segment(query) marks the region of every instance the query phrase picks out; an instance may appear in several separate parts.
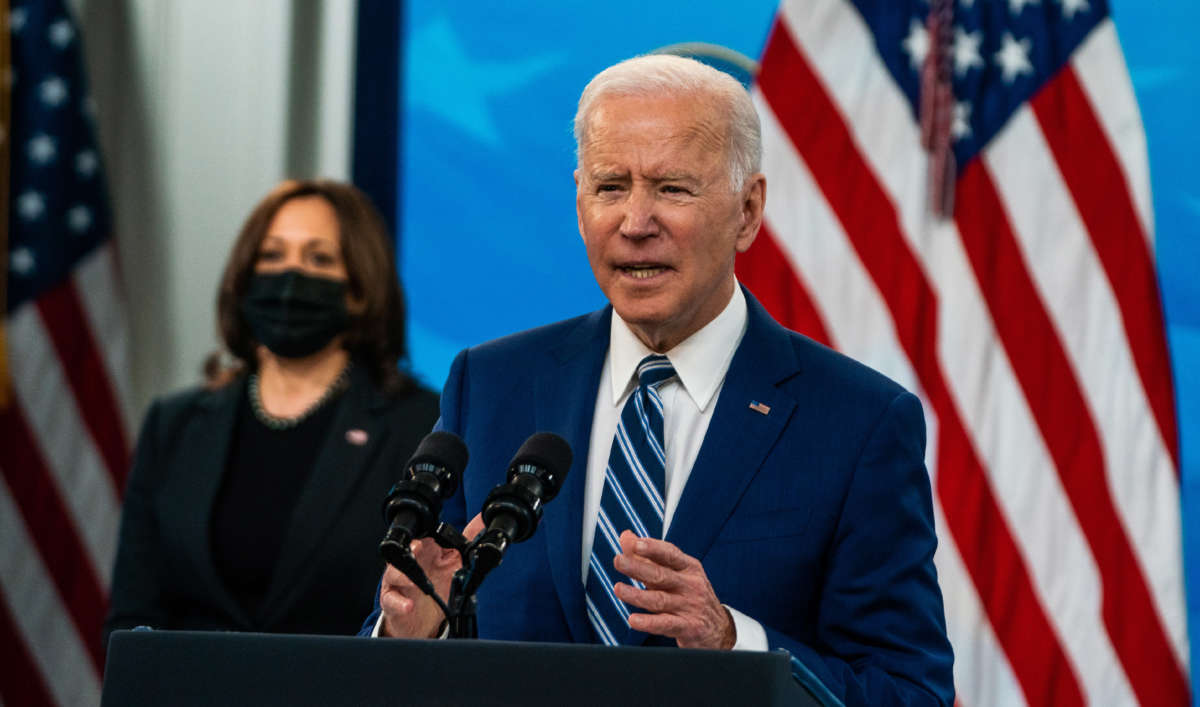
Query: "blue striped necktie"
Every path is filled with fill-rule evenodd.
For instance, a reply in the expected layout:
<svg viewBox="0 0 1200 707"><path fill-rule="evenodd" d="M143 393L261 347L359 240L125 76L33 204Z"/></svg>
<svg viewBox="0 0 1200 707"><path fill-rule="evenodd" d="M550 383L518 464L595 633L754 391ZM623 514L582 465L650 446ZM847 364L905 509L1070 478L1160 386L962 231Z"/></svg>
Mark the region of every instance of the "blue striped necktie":
<svg viewBox="0 0 1200 707"><path fill-rule="evenodd" d="M589 619L600 641L611 646L630 642L628 619L630 609L617 598L613 590L613 580L630 580L613 569L614 556L621 551L618 540L622 530L629 529L639 536L659 539L663 536L665 454L662 404L657 387L676 375L668 359L661 355L649 355L638 364L638 385L623 407L612 444L585 586L585 595ZM642 589L641 582L632 583Z"/></svg>

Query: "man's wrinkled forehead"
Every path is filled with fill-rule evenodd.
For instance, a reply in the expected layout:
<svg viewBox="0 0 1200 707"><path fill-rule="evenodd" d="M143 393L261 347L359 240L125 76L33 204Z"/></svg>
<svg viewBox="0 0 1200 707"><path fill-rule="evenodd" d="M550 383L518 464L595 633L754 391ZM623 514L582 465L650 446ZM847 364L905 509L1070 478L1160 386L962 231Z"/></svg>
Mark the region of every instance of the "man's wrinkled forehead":
<svg viewBox="0 0 1200 707"><path fill-rule="evenodd" d="M646 128L646 138L674 142L681 147L697 146L707 152L722 152L728 144L728 118L717 114L714 104L704 93L666 95L658 98L618 95L603 96L596 102L587 118L587 127L580 149L580 157L603 150L605 145L614 140L638 133L642 123ZM673 102L683 102L688 106L671 125L664 125L663 118L671 114L663 108ZM614 117L619 102L622 115L619 120Z"/></svg>

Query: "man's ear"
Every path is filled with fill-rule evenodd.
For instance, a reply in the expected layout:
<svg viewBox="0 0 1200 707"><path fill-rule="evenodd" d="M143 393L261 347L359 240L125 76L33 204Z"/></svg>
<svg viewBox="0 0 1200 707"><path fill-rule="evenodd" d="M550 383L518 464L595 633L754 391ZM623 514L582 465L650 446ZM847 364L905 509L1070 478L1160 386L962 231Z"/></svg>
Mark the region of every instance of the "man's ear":
<svg viewBox="0 0 1200 707"><path fill-rule="evenodd" d="M750 186L742 195L741 209L743 220L739 230L735 246L737 253L743 253L747 251L757 236L762 222L765 202L766 181L764 175L759 172L750 177Z"/></svg>
<svg viewBox="0 0 1200 707"><path fill-rule="evenodd" d="M577 192L576 198L577 226L581 239L584 235L584 231L582 219L582 205L580 189L580 173L579 169L575 169L573 174Z"/></svg>

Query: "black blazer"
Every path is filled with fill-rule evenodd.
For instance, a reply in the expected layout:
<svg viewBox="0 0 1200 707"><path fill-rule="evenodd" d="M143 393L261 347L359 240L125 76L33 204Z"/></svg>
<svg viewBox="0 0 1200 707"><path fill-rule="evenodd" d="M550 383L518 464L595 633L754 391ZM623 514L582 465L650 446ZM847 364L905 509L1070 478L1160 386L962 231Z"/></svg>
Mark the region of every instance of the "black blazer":
<svg viewBox="0 0 1200 707"><path fill-rule="evenodd" d="M404 463L438 417L438 396L423 387L397 398L378 391L360 365L352 369L351 380L310 477L300 495L269 586L257 615L248 615L220 580L211 552L211 519L215 498L223 480L244 378L216 390L190 390L154 402L143 424L126 493L109 612L104 628L104 642L112 630L144 625L162 629L233 630L289 633L353 634L372 608L375 589L384 565L375 549L385 530L381 514L381 501L402 472Z"/></svg>

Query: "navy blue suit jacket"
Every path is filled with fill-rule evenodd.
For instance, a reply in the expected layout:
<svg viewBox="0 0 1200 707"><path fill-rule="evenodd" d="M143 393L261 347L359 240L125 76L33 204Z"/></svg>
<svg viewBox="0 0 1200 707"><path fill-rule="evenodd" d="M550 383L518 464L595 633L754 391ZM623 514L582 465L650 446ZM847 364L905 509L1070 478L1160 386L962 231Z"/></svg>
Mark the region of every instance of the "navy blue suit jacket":
<svg viewBox="0 0 1200 707"><path fill-rule="evenodd" d="M919 400L867 367L778 325L747 291L748 328L727 373L708 432L665 538L701 561L719 600L762 623L772 649L786 648L801 679L816 679L845 704L952 704L951 654L933 561L935 547L930 484L923 462L925 431ZM459 353L453 364L441 400L440 427L463 436L471 453L462 489L445 507L442 518L460 528L480 509L489 490L503 481L509 458L533 431L553 431L567 438L576 456L559 496L548 505L535 537L512 548L480 590L478 616L480 638L565 642L598 642L586 617L581 571L582 509L592 414L609 338L611 307L594 313L492 341ZM767 415L750 408L753 401L770 407ZM369 633L378 611L364 625Z"/></svg>

